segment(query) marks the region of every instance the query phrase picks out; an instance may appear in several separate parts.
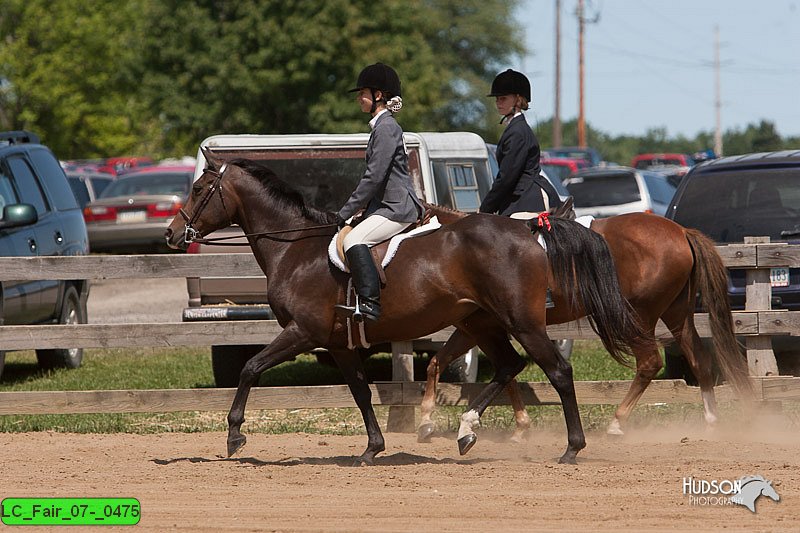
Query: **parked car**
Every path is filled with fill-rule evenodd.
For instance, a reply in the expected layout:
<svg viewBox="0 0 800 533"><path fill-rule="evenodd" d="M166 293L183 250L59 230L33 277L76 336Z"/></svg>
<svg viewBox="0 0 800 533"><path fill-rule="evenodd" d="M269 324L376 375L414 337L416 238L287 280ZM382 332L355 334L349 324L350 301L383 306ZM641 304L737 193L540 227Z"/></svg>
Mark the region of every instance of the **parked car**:
<svg viewBox="0 0 800 533"><path fill-rule="evenodd" d="M543 157L574 159L584 161L586 165L593 167L603 164L603 158L599 152L595 149L590 147L576 147L567 147L549 148L543 151Z"/></svg>
<svg viewBox="0 0 800 533"><path fill-rule="evenodd" d="M155 165L155 161L148 157L113 157L105 159L104 164L96 169L100 172L109 173L113 175L120 175L132 171L138 170Z"/></svg>
<svg viewBox="0 0 800 533"><path fill-rule="evenodd" d="M26 257L88 254L88 236L79 206L68 184L64 171L51 151L40 143L38 137L30 132L15 131L0 133L0 255ZM22 325L56 323L87 323L88 280L37 280L33 281L0 281L0 325ZM64 349L35 350L39 365L44 368L66 367L77 368L81 365L83 349ZM0 350L0 375L4 367L5 352Z"/></svg>
<svg viewBox="0 0 800 533"><path fill-rule="evenodd" d="M164 240L164 231L169 223L179 211L188 196L193 177L194 167L184 166L154 166L126 174L116 179L105 188L98 199L87 204L83 211L92 251L103 252L148 252L169 251Z"/></svg>
<svg viewBox="0 0 800 533"><path fill-rule="evenodd" d="M720 244L741 243L745 236L767 236L774 242L800 244L800 150L749 154L720 158L695 166L685 177L677 191L666 216L684 226L698 229ZM800 269L772 268L772 309L800 310ZM800 338L787 336L774 336L771 341L781 373L793 373L800 376ZM730 269L729 296L734 311L745 308L746 270ZM668 375L682 377L674 368L668 351Z"/></svg>
<svg viewBox="0 0 800 533"><path fill-rule="evenodd" d="M88 202L95 201L105 189L115 178L112 174L93 172L81 172L67 171L67 176L69 184L82 210Z"/></svg>
<svg viewBox="0 0 800 533"><path fill-rule="evenodd" d="M692 167L695 163L691 155L680 153L646 153L637 155L632 158L630 166L637 169L649 169L654 166L665 165L683 167Z"/></svg>
<svg viewBox="0 0 800 533"><path fill-rule="evenodd" d="M648 212L664 215L676 189L663 174L624 167L600 167L581 170L564 181L565 186L574 199L575 212L578 216L589 215L597 217L605 217L634 212Z"/></svg>
<svg viewBox="0 0 800 533"><path fill-rule="evenodd" d="M555 157L547 157L543 155L540 161L542 170L549 176L562 182L568 177L575 173L579 170L590 166L585 160Z"/></svg>

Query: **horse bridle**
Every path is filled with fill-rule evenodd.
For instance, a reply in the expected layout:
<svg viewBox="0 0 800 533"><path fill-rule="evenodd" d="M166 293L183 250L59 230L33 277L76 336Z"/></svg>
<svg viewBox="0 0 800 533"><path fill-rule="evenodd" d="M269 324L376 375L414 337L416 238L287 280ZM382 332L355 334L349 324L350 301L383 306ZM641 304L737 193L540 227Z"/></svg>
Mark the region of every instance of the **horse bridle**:
<svg viewBox="0 0 800 533"><path fill-rule="evenodd" d="M207 168L204 172L214 175L215 179L206 191L200 202L190 218L182 207L178 210L185 222L185 228L184 239L187 244L195 242L200 242L205 241L197 230L193 226L200 214L209 202L216 191L219 190L221 202L227 216L228 213L225 206L221 183L224 173L227 168L227 162L224 162L218 171ZM230 215L228 217L230 222Z"/></svg>
<svg viewBox="0 0 800 533"><path fill-rule="evenodd" d="M221 180L227 168L227 162L223 162L218 171L208 168L203 171L216 177L205 193L191 217L186 212L181 206L179 213L185 221L184 241L188 244L194 243L203 244L209 244L214 243L221 246L249 246L249 243L223 243L222 241L241 238L237 235L225 237L209 238L200 237L200 232L193 227L193 223L198 219L200 214L210 201L215 192L219 191L222 206L229 220L229 226L233 223L224 202ZM255 233L246 233L243 237L260 237L309 230L333 227L338 225L334 223L298 228Z"/></svg>

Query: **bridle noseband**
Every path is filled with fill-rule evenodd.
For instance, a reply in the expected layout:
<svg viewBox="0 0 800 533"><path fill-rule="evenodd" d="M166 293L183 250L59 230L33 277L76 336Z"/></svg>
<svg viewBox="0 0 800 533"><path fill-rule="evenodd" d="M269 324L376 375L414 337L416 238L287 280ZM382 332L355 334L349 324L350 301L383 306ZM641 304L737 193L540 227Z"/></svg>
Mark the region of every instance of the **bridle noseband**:
<svg viewBox="0 0 800 533"><path fill-rule="evenodd" d="M180 214L186 222L185 229L184 239L187 244L198 242L201 238L200 233L193 226L200 214L209 202L216 191L219 190L223 208L227 214L222 193L221 181L227 166L227 161L221 165L219 172L211 169L206 169L204 173L210 173L216 177L205 193L190 218L182 206L179 210Z"/></svg>

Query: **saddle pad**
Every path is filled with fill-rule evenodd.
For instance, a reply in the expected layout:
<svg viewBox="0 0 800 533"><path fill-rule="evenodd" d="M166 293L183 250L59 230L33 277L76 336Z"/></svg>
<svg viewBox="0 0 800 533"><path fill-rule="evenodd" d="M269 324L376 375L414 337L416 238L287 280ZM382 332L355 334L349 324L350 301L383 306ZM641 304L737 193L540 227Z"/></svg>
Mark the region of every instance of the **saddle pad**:
<svg viewBox="0 0 800 533"><path fill-rule="evenodd" d="M394 256L401 242L408 238L424 235L438 229L442 226L435 215L429 222L409 232L403 233L396 235L390 239L387 251L381 262L381 266L385 268ZM333 265L344 272L349 272L349 270L338 255L337 246L336 247L338 232L333 237L329 245L328 250L329 259Z"/></svg>

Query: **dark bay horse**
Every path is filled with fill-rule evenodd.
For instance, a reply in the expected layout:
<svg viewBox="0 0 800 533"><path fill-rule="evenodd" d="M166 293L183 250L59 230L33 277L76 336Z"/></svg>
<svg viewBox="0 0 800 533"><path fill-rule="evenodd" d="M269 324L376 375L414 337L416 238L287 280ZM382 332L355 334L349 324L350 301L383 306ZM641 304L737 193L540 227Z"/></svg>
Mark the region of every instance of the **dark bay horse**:
<svg viewBox="0 0 800 533"><path fill-rule="evenodd" d="M663 217L641 213L632 213L593 221L590 229L604 237L612 254L623 294L633 307L643 326L649 333L654 334L658 319L663 321L680 347L700 385L706 423L712 425L718 420L714 388L713 363L717 364L724 378L745 398L753 394L747 366L734 335L731 311L727 294L727 272L713 242L699 231L685 228ZM457 331L429 362L426 391L422 403L418 439L426 442L435 428L431 416L435 406L436 388L440 373L451 361L475 345L464 331ZM622 434L622 427L649 384L663 366L659 350L651 345L639 344L633 347L636 360L636 373L630 388L617 410L608 430L610 434ZM570 306L568 296L554 289L555 308L547 310L546 324L558 324L575 320L584 316L584 310ZM699 291L703 305L708 309L714 350L710 353L702 344L694 323L695 296ZM517 426L513 439L517 440L531 423L520 397L516 382L512 381L507 388L514 409ZM436 206L428 206L444 225L469 216L464 213Z"/></svg>
<svg viewBox="0 0 800 533"><path fill-rule="evenodd" d="M541 368L560 395L568 433L568 446L560 461L572 464L585 443L574 390L571 366L555 350L546 333L545 298L550 268L563 283L558 294L591 310L603 343L616 358L632 350L633 344L653 342L641 329L627 302L621 297L610 254L601 236L573 222L557 220L547 235L548 252L538 245L525 224L500 216L475 215L404 243L386 269L386 286L382 293L383 313L378 321L366 325L366 338L371 343L407 340L425 336L453 324L487 353L491 353L497 371L493 379L471 403L463 416L458 442L461 454L469 450L477 438L472 430L489 404L526 364L509 341L509 332ZM255 256L268 281L267 299L284 331L245 364L228 418L227 452L230 457L246 443L241 430L248 393L263 371L318 347L327 348L343 374L365 421L369 444L356 463L369 464L386 446L371 404L371 394L359 354L347 348L347 332L342 318L334 314L334 304L343 302L348 276L330 264L327 247L335 229L335 214L322 212L304 203L302 196L263 165L244 159L225 161L206 151L207 169L194 185L183 212L173 220L165 233L168 245L184 249L189 241L235 223L245 231Z"/></svg>

